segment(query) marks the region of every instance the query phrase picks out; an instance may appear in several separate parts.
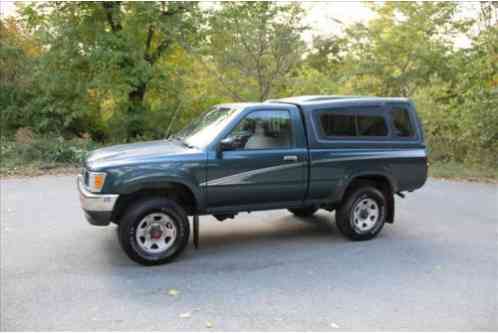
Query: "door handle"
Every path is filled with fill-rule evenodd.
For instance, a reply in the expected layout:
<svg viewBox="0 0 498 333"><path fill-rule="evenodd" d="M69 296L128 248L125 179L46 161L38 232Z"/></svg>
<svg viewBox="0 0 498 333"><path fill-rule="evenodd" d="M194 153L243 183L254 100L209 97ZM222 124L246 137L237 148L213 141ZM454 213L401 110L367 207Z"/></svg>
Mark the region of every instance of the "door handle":
<svg viewBox="0 0 498 333"><path fill-rule="evenodd" d="M298 156L294 155L287 155L283 157L283 160L286 161L298 161Z"/></svg>

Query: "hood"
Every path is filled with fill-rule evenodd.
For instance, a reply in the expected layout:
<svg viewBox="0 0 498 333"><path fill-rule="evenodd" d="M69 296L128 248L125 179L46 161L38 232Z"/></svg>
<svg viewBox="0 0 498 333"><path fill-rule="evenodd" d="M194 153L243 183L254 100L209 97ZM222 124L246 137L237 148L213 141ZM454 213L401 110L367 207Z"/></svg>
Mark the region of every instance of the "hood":
<svg viewBox="0 0 498 333"><path fill-rule="evenodd" d="M129 144L117 145L99 149L90 152L85 162L87 168L95 170L113 166L139 163L158 160L168 156L190 154L199 152L197 149L184 146L181 142L162 140L156 140L158 141L153 141Z"/></svg>

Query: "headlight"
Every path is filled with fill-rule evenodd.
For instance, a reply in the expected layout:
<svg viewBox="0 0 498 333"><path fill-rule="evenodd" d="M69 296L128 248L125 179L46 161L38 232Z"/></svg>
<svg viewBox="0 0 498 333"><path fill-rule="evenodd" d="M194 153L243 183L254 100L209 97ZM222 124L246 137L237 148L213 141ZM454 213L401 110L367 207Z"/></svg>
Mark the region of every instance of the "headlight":
<svg viewBox="0 0 498 333"><path fill-rule="evenodd" d="M94 172L88 171L88 181L87 185L88 189L92 192L100 192L102 189L104 185L106 176L106 173L100 172Z"/></svg>

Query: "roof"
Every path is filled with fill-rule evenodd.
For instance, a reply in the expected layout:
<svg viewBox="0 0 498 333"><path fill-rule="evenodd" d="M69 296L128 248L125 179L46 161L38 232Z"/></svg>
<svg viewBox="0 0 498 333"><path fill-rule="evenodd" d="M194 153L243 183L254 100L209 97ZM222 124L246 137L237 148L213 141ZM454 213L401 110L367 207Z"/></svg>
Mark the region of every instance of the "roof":
<svg viewBox="0 0 498 333"><path fill-rule="evenodd" d="M299 106L311 106L328 105L331 103L342 105L351 103L352 104L372 103L377 105L386 102L409 102L410 100L404 97L386 97L364 96L329 95L308 95L304 96L297 96L278 99L272 99L264 101L263 103L259 102L231 103L218 104L217 107L225 107L242 110L247 107L256 106L265 106L267 107L273 103L273 106L285 104L291 104Z"/></svg>
<svg viewBox="0 0 498 333"><path fill-rule="evenodd" d="M287 103L301 105L310 105L319 104L322 102L340 101L341 102L347 101L378 102L385 102L389 101L394 102L406 102L410 100L404 97L385 97L363 96L357 96L335 95L308 95L306 96L298 96L279 99L269 100L265 101L265 103Z"/></svg>
<svg viewBox="0 0 498 333"><path fill-rule="evenodd" d="M234 102L232 103L221 103L214 106L218 107L229 108L237 109L241 109L245 107L252 106L261 103L253 102Z"/></svg>

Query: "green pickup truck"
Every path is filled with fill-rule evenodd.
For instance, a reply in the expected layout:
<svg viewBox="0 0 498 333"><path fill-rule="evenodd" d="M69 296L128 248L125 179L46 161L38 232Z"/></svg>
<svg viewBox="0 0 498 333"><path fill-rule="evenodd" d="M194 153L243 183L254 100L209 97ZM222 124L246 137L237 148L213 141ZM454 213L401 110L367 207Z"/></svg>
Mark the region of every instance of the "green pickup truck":
<svg viewBox="0 0 498 333"><path fill-rule="evenodd" d="M198 241L199 216L210 214L221 220L233 217L239 212L275 209L287 209L296 216L303 217L311 216L319 209L334 211L337 228L351 240L367 240L377 236L385 222L392 223L394 219L395 193L404 198L404 193L423 187L427 177L427 155L421 125L412 102L405 98L392 98L345 96L302 96L256 103L223 104L213 107L175 136L166 140L113 146L96 150L90 153L77 180L82 208L90 224L104 226L112 222L118 225L118 239L123 249L132 260L145 265L166 263L182 252L189 240L190 230L189 215L193 221L194 243Z"/></svg>

